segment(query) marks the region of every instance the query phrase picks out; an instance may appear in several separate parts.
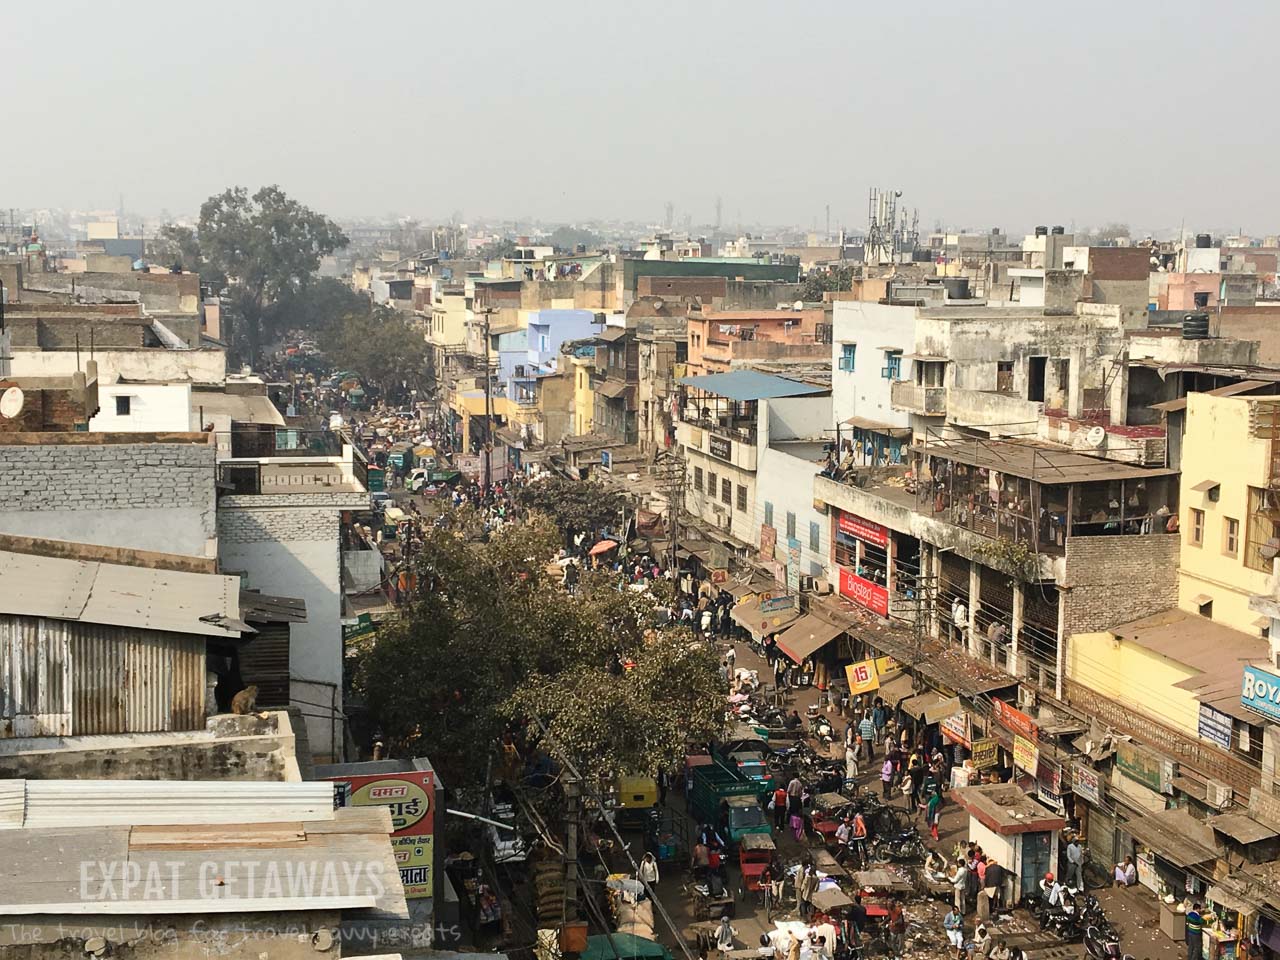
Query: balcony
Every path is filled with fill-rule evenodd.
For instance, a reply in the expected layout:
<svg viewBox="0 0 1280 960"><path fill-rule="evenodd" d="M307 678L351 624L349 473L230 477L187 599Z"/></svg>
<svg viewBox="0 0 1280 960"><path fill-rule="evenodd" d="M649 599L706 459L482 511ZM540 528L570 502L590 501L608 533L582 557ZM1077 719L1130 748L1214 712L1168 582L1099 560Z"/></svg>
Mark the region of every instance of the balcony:
<svg viewBox="0 0 1280 960"><path fill-rule="evenodd" d="M910 381L894 381L891 385L891 404L896 409L923 416L945 416L947 412L947 392L945 387L924 386Z"/></svg>
<svg viewBox="0 0 1280 960"><path fill-rule="evenodd" d="M692 421L686 420L677 424L677 441L689 451L696 451L744 470L755 472L757 463L756 430L754 424L731 427L719 424L714 421L702 420Z"/></svg>

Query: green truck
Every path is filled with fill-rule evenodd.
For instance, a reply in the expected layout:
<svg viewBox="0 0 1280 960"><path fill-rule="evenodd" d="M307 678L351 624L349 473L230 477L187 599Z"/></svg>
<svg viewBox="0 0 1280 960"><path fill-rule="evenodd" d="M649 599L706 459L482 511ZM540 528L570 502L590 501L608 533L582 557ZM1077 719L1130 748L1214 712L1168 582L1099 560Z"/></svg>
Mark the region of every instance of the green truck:
<svg viewBox="0 0 1280 960"><path fill-rule="evenodd" d="M690 773L689 812L699 822L712 825L728 834L723 839L733 847L747 834L771 834L771 825L760 802L764 791L761 783L718 761L692 767Z"/></svg>

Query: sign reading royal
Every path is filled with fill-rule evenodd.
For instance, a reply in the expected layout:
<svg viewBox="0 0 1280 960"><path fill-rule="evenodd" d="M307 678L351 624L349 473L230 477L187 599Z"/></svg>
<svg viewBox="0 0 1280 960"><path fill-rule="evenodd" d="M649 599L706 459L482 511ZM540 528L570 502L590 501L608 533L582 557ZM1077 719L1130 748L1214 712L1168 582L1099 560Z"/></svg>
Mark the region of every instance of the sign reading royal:
<svg viewBox="0 0 1280 960"><path fill-rule="evenodd" d="M1280 720L1280 677L1262 668L1246 665L1243 669L1243 676L1241 702L1243 706L1256 711L1272 719Z"/></svg>

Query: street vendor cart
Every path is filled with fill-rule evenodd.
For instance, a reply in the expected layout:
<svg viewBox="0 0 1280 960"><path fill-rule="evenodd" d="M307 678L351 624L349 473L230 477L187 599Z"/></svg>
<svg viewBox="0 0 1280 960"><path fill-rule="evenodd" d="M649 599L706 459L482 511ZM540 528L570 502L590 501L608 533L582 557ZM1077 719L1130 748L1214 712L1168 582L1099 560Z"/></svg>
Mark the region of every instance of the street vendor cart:
<svg viewBox="0 0 1280 960"><path fill-rule="evenodd" d="M769 906L769 895L762 882L762 877L771 864L777 848L770 834L747 834L741 838L738 846L739 866L741 877L739 889L739 897L744 899L747 893L756 892L761 893L765 903L767 918Z"/></svg>
<svg viewBox="0 0 1280 960"><path fill-rule="evenodd" d="M816 911L838 922L842 910L853 906L854 901L837 885L831 884L819 888L813 895L811 901Z"/></svg>

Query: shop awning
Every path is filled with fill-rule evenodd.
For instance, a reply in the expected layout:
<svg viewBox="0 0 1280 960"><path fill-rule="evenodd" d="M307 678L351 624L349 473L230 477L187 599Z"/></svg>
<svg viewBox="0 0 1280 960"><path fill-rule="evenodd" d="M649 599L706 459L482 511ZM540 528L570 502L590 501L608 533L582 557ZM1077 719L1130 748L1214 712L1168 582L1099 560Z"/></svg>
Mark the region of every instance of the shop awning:
<svg viewBox="0 0 1280 960"><path fill-rule="evenodd" d="M1128 834L1151 849L1157 855L1179 867L1188 868L1215 860L1218 855L1212 828L1195 818L1184 809L1169 809L1127 821L1120 826Z"/></svg>
<svg viewBox="0 0 1280 960"><path fill-rule="evenodd" d="M904 672L881 685L874 695L882 698L887 705L892 708L905 697L910 697L914 691L914 682L912 677Z"/></svg>
<svg viewBox="0 0 1280 960"><path fill-rule="evenodd" d="M756 591L754 587L749 583L744 583L734 580L730 580L724 583L716 585L721 589L727 592L737 600L740 600Z"/></svg>
<svg viewBox="0 0 1280 960"><path fill-rule="evenodd" d="M1216 830L1243 844L1248 844L1273 839L1278 835L1275 830L1241 812L1224 814L1209 818L1208 823Z"/></svg>
<svg viewBox="0 0 1280 960"><path fill-rule="evenodd" d="M844 421L845 424L855 428L894 437L909 437L913 434L911 428L893 425L858 416L853 416Z"/></svg>
<svg viewBox="0 0 1280 960"><path fill-rule="evenodd" d="M943 700L925 709L924 718L926 724L938 723L962 711L961 700L957 697L951 697Z"/></svg>
<svg viewBox="0 0 1280 960"><path fill-rule="evenodd" d="M777 647L793 661L798 664L845 631L846 626L833 624L815 614L806 614L777 638Z"/></svg>
<svg viewBox="0 0 1280 960"><path fill-rule="evenodd" d="M899 705L899 709L915 719L922 720L927 724L938 721L929 719L930 712L939 710L941 704L949 704L947 708L943 710L938 719L949 716L957 710L960 704L957 698L948 698L935 691L929 690L910 698Z"/></svg>
<svg viewBox="0 0 1280 960"><path fill-rule="evenodd" d="M1212 903L1225 909L1247 914L1251 914L1257 912L1257 907L1245 901L1224 889L1219 885L1210 885L1205 896Z"/></svg>
<svg viewBox="0 0 1280 960"><path fill-rule="evenodd" d="M793 607L785 610L767 610L762 612L760 608L761 598L757 597L750 600L736 604L731 611L731 618L758 639L784 630L800 617L799 611Z"/></svg>

